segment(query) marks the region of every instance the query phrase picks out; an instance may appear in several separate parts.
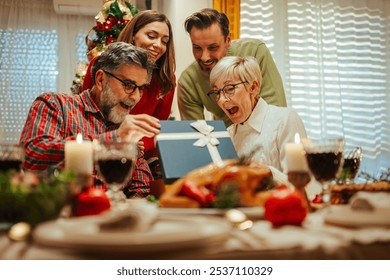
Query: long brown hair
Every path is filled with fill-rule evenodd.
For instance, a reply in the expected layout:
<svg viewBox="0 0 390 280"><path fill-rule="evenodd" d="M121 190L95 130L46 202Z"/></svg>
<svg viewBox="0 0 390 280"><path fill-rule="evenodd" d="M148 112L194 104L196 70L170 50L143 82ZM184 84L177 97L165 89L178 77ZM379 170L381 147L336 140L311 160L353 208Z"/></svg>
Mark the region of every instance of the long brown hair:
<svg viewBox="0 0 390 280"><path fill-rule="evenodd" d="M172 28L170 22L167 17L163 14L157 11L153 10L145 10L137 13L121 32L118 37L117 41L121 41L129 43L133 43L133 39L135 34L142 28L146 25L153 22L163 22L167 24L169 31L169 40L167 44L166 52L162 55L156 63L157 69L154 71L158 72L157 78L160 83L161 91L160 97L162 97L169 93L176 85L176 81L174 73L176 67L175 60L174 44L173 37Z"/></svg>

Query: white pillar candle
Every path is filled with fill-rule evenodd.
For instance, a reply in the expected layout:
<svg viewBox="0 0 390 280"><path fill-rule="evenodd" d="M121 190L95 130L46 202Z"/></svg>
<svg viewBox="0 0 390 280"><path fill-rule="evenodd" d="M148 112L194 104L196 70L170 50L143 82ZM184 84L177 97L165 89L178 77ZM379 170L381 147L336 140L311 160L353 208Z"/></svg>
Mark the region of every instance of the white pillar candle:
<svg viewBox="0 0 390 280"><path fill-rule="evenodd" d="M285 149L287 164L287 171L290 172L307 172L308 170L307 161L305 156L305 152L303 146L300 142L300 137L298 133L296 133L295 136L295 143L288 143L285 145Z"/></svg>
<svg viewBox="0 0 390 280"><path fill-rule="evenodd" d="M92 142L87 140L88 141L83 141L81 133L78 133L75 141L67 141L65 144L65 169L73 170L75 172L79 174L92 174L93 170L93 155Z"/></svg>

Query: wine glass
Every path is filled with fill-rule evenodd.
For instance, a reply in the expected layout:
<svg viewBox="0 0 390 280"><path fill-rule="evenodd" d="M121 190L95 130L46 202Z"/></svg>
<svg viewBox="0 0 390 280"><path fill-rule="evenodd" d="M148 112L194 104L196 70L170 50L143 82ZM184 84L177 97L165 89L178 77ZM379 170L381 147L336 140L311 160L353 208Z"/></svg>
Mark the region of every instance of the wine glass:
<svg viewBox="0 0 390 280"><path fill-rule="evenodd" d="M131 179L138 152L137 146L134 142L130 142L117 139L118 140L99 141L94 147L94 160L96 168L98 172L107 186L108 191L107 193L113 206L116 206L127 199L122 190L124 186L131 182Z"/></svg>
<svg viewBox="0 0 390 280"><path fill-rule="evenodd" d="M12 169L15 170L19 171L21 170L25 155L24 152L24 148L22 145L14 143L0 143L0 172L5 172Z"/></svg>
<svg viewBox="0 0 390 280"><path fill-rule="evenodd" d="M322 188L321 196L323 201L325 205L323 206L328 206L330 203L330 193L329 184L332 180L336 179L341 169L343 161L344 138L332 138L330 139L311 140L305 139L302 141L303 145L306 155L308 166L311 172L317 181L321 184Z"/></svg>
<svg viewBox="0 0 390 280"><path fill-rule="evenodd" d="M355 147L355 148L347 150L344 151L344 160L341 172L336 181L340 184L344 183L347 184L352 184L359 170L362 156L362 148L359 146Z"/></svg>

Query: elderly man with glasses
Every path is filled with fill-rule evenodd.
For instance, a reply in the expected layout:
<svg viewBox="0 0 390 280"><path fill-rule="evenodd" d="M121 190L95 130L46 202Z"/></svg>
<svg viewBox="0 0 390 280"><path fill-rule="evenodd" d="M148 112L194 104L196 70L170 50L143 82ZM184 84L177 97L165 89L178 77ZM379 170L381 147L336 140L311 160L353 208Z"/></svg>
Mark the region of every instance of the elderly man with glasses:
<svg viewBox="0 0 390 280"><path fill-rule="evenodd" d="M154 137L160 130L159 120L146 114L136 115L129 115L130 111L141 98L143 89L150 81L153 67L148 58L148 53L144 50L122 42L110 44L106 50L96 59L92 69L94 85L91 89L74 96L54 93L44 93L37 97L31 107L21 135L20 141L25 147L25 159L24 168L32 170L45 170L52 166L64 167L64 149L66 141L75 139L77 134L81 133L84 139L108 140L122 138L137 142L143 137ZM127 197L146 197L149 193L149 183L153 179L147 163L141 153L137 160L131 183L123 189Z"/></svg>

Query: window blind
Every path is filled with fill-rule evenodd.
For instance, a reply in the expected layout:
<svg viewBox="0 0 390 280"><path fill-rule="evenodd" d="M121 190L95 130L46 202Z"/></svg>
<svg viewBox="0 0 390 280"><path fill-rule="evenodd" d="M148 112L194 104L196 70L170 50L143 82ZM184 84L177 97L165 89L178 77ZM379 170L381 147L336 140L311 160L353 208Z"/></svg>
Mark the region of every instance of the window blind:
<svg viewBox="0 0 390 280"><path fill-rule="evenodd" d="M309 138L313 139L344 136L347 149L360 145L364 151L361 169L375 175L383 169L390 168L390 91L389 87L390 19L390 1L382 0L331 1L279 0L241 0L241 38L248 37L261 39L267 44L274 58L283 78L288 104L297 110L305 125Z"/></svg>

